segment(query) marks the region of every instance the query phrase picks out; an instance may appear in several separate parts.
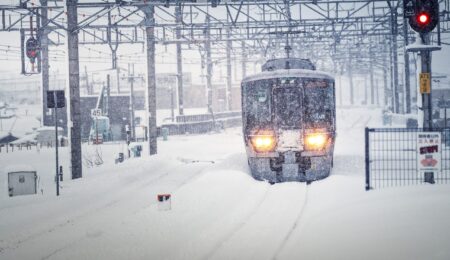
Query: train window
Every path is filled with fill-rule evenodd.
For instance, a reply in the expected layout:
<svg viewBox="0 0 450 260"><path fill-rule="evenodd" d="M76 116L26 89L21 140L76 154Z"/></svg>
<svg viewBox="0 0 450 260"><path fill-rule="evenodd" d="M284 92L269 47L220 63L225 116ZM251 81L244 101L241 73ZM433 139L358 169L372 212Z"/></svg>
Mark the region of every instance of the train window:
<svg viewBox="0 0 450 260"><path fill-rule="evenodd" d="M246 121L247 126L251 128L259 127L263 127L271 122L271 111L270 92L272 83L271 80L257 80L259 81L249 82L245 84L243 89L244 101L244 106L243 108L245 113Z"/></svg>
<svg viewBox="0 0 450 260"><path fill-rule="evenodd" d="M305 122L311 127L325 127L329 126L331 122L328 122L333 118L334 104L334 97L333 84L321 79L309 79L304 81L305 91L304 103L305 109Z"/></svg>
<svg viewBox="0 0 450 260"><path fill-rule="evenodd" d="M293 85L289 83L284 84L290 84L273 89L274 97L275 114L276 114L275 120L277 125L290 128L293 127L299 127L300 125L302 114L302 89L298 86Z"/></svg>

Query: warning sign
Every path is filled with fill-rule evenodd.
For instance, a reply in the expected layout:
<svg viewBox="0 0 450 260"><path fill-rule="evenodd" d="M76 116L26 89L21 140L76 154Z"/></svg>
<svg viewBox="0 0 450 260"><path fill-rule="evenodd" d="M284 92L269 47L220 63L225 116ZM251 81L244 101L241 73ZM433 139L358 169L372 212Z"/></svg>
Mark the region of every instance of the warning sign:
<svg viewBox="0 0 450 260"><path fill-rule="evenodd" d="M431 91L431 80L430 73L420 73L420 93L423 94L429 94Z"/></svg>
<svg viewBox="0 0 450 260"><path fill-rule="evenodd" d="M433 172L435 175L441 173L441 133L435 132L423 132L418 134L417 139L418 165L418 169L419 177L421 176L423 177L425 172Z"/></svg>

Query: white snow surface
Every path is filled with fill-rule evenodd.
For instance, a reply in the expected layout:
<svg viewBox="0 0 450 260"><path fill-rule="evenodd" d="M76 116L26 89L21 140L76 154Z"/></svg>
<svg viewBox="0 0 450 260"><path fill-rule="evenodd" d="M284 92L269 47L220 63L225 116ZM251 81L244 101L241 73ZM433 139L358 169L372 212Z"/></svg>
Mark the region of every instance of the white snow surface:
<svg viewBox="0 0 450 260"><path fill-rule="evenodd" d="M309 184L292 182L272 185L255 180L250 176L240 128L230 129L223 132L203 135L170 136L168 141L158 140L158 155L149 157L144 143L143 158L131 158L120 164L114 164L114 158L127 147L123 144L84 145L82 150L87 157L100 153L105 164L92 168L84 168L83 179L69 180L67 148L60 148L61 163L64 167L64 180L61 184L61 196L55 197L54 171L54 150L50 149L16 151L8 153L0 152L0 164L27 163L37 170L39 177L39 194L8 198L5 171L0 175L0 218L0 259L450 259L450 185L432 185L401 187L368 191L364 191L364 127L379 125L381 120L381 110L352 109L338 111L338 134L333 171L329 178ZM172 210L158 211L156 195L172 193Z"/></svg>

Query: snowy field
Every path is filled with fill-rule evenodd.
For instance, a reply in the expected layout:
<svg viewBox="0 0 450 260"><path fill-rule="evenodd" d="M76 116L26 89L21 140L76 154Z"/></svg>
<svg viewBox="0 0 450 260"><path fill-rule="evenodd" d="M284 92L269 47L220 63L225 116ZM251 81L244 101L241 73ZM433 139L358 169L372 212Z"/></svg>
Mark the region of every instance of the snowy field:
<svg viewBox="0 0 450 260"><path fill-rule="evenodd" d="M431 185L383 189L366 192L364 188L364 126L380 126L381 112L377 109L338 110L338 134L333 171L329 178L307 185L303 183L286 183L272 185L254 180L249 173L240 128L204 135L170 136L168 141L158 140L159 155L150 157L132 158L119 165L114 164L115 155L127 148L124 144L106 144L99 146L83 146L84 155L94 155L97 148L104 161L103 165L84 169L84 178L71 181L67 173L68 157L65 147L60 151L65 174L60 197L55 197L54 170L54 150L48 149L0 153L0 165L27 164L37 169L39 177L39 194L9 198L7 194L7 174L3 171L0 178L0 259L450 259L450 185ZM158 211L156 196L163 193L172 193L172 210Z"/></svg>

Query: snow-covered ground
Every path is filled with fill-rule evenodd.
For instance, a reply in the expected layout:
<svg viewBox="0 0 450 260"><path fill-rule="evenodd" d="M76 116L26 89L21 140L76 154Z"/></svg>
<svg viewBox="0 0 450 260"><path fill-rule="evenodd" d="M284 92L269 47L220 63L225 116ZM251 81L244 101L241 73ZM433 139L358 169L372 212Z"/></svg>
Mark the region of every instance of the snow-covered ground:
<svg viewBox="0 0 450 260"><path fill-rule="evenodd" d="M333 171L330 177L307 186L303 183L285 183L272 185L254 180L249 173L240 128L229 129L224 132L204 135L170 136L168 141L158 141L158 155L150 157L131 158L120 164L114 164L114 158L127 148L122 143L83 147L85 155L94 156L98 148L104 162L102 166L84 169L84 178L70 181L67 167L68 161L67 150L61 149L61 160L65 173L60 197L56 197L53 180L54 170L54 150L48 149L0 153L0 166L26 162L37 170L40 177L39 195L20 196L11 198L7 196L7 175L3 171L0 177L0 259L450 259L450 185L434 185L403 187L375 190L368 192L364 191L364 127L381 125L381 113L379 109L338 110L338 134ZM163 193L172 193L172 210L158 211L156 196Z"/></svg>

